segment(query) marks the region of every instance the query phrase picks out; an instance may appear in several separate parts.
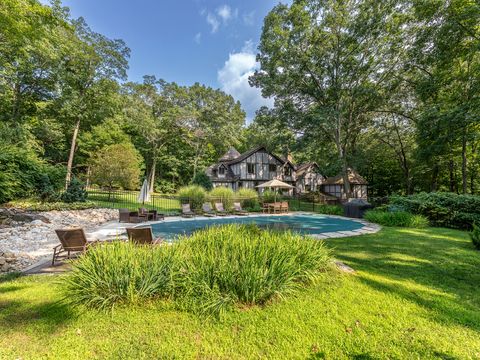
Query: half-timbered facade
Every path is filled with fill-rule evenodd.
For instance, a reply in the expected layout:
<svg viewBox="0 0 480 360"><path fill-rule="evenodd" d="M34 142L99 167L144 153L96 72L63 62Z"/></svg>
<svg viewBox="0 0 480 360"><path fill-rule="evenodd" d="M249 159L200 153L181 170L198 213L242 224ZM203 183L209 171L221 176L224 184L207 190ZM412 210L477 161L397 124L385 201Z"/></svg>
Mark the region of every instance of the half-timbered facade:
<svg viewBox="0 0 480 360"><path fill-rule="evenodd" d="M311 162L302 164L296 166L296 188L297 192L301 194L320 191L320 187L325 180L325 177L321 173L318 165L314 162Z"/></svg>
<svg viewBox="0 0 480 360"><path fill-rule="evenodd" d="M292 163L268 151L262 146L261 146L241 154L237 150L232 148L220 159L218 163L207 168L206 172L215 187L220 186L230 187L234 190L241 188L250 188L255 189L256 186L273 179L277 179L290 184L294 186L296 181L295 169Z"/></svg>

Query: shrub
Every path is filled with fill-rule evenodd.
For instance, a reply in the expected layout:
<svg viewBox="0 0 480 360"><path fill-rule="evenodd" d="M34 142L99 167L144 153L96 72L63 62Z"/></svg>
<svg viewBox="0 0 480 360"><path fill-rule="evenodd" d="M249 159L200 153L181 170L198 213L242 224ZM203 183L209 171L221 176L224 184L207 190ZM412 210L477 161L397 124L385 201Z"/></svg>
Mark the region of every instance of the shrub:
<svg viewBox="0 0 480 360"><path fill-rule="evenodd" d="M472 241L472 242L476 249L480 250L480 227L478 227L474 222L473 227L473 229L470 233L470 237Z"/></svg>
<svg viewBox="0 0 480 360"><path fill-rule="evenodd" d="M111 309L118 304L135 304L158 298L170 298L180 308L209 315L219 315L235 304L249 305L264 304L277 297L282 297L318 279L331 265L330 254L321 241L310 239L288 232L264 231L253 225L229 225L221 227L212 227L197 232L191 237L183 236L171 246L149 247L120 242L93 247L73 264L73 271L64 278L65 299L75 304L100 309Z"/></svg>
<svg viewBox="0 0 480 360"><path fill-rule="evenodd" d="M96 208L97 207L95 203L90 201L80 202L67 203L61 202L47 202L43 203L35 199L23 199L21 200L16 200L6 203L7 207L13 207L33 211L50 211L57 210L55 211L72 210L80 210Z"/></svg>
<svg viewBox="0 0 480 360"><path fill-rule="evenodd" d="M242 188L237 191L236 195L238 196L240 201L243 208L250 209L255 209L259 208L259 205L258 194L256 190L246 188Z"/></svg>
<svg viewBox="0 0 480 360"><path fill-rule="evenodd" d="M276 198L276 200L280 200L281 196L275 193L277 192L270 190L264 190L262 194L262 201L268 203L274 202Z"/></svg>
<svg viewBox="0 0 480 360"><path fill-rule="evenodd" d="M209 194L209 197L212 202L222 202L223 206L224 206L225 210L231 209L233 207L234 197L235 194L231 188L223 187L217 187L211 190Z"/></svg>
<svg viewBox="0 0 480 360"><path fill-rule="evenodd" d="M202 186L205 190L209 191L213 189L213 185L212 182L205 172L197 172L192 181L192 184Z"/></svg>
<svg viewBox="0 0 480 360"><path fill-rule="evenodd" d="M206 197L206 193L204 189L200 186L196 185L192 185L180 188L178 192L179 199L182 204L187 204L188 202L191 206L192 210L197 210L201 209L202 205L205 201Z"/></svg>
<svg viewBox="0 0 480 360"><path fill-rule="evenodd" d="M315 212L322 214L333 215L343 216L344 212L343 208L339 205L318 204L317 204L315 204Z"/></svg>
<svg viewBox="0 0 480 360"><path fill-rule="evenodd" d="M450 193L434 192L436 193L423 193L407 196L394 196L390 198L390 204L409 212L427 217L433 225L467 229L472 228L474 222L480 220L480 197L471 195L461 195Z"/></svg>
<svg viewBox="0 0 480 360"><path fill-rule="evenodd" d="M41 201L44 202L56 201L59 197L52 184L48 175L44 174L43 174L40 179L39 183L37 187L38 191L38 196Z"/></svg>
<svg viewBox="0 0 480 360"><path fill-rule="evenodd" d="M61 196L61 200L66 203L83 202L85 202L87 197L87 193L82 182L76 178L73 178L70 182L67 189Z"/></svg>
<svg viewBox="0 0 480 360"><path fill-rule="evenodd" d="M405 211L390 212L386 211L376 210L370 210L365 213L364 218L368 221L382 225L387 226L405 227L416 228L423 228L428 226L428 219L423 216L419 215L415 215Z"/></svg>

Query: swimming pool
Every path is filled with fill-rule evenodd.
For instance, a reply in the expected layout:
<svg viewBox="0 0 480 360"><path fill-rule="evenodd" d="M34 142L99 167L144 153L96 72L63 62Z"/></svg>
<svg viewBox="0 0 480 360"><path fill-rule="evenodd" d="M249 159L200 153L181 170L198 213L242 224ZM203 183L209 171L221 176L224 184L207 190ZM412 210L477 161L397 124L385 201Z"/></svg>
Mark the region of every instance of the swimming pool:
<svg viewBox="0 0 480 360"><path fill-rule="evenodd" d="M260 215L244 217L220 217L204 219L185 219L173 221L168 221L152 224L152 230L155 236L159 236L170 241L179 235L190 234L205 227L235 223L240 224L256 224L261 227L276 229L287 229L304 234L315 235L330 232L360 230L364 225L356 221L323 215L305 214L290 214L288 215Z"/></svg>

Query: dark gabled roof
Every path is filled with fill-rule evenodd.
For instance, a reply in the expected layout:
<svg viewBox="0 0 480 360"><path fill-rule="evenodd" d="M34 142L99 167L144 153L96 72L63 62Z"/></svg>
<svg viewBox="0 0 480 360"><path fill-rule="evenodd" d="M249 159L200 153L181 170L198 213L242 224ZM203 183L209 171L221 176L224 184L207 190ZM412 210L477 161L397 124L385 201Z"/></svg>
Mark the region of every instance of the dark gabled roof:
<svg viewBox="0 0 480 360"><path fill-rule="evenodd" d="M294 169L295 169L294 165L291 162L287 161L267 150L265 146L258 146L254 148L241 154L241 155L234 159L224 163L231 165L241 162L255 153L261 150L263 150L268 153L279 161L283 163L288 163Z"/></svg>
<svg viewBox="0 0 480 360"><path fill-rule="evenodd" d="M219 160L219 162L230 161L237 158L238 157L242 155L233 147L232 146Z"/></svg>
<svg viewBox="0 0 480 360"><path fill-rule="evenodd" d="M350 184L361 185L367 185L368 183L360 174L353 169L349 168L348 171L348 176ZM343 177L341 174L336 176L327 178L324 184L329 185L343 185L344 181L343 182Z"/></svg>
<svg viewBox="0 0 480 360"><path fill-rule="evenodd" d="M212 165L205 170L206 174L210 177L212 181L232 181L238 179L239 177L235 175L231 169L225 162L223 162ZM218 177L218 172L216 176L214 174L214 170L218 170L221 166L225 167L226 171L225 176L223 177Z"/></svg>

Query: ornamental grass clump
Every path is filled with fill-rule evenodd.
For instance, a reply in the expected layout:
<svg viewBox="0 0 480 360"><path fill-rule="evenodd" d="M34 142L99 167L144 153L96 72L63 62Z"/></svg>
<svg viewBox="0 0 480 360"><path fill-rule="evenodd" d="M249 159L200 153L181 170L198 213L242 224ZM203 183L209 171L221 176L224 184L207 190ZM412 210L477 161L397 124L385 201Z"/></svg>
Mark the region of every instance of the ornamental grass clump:
<svg viewBox="0 0 480 360"><path fill-rule="evenodd" d="M379 224L385 226L399 227L420 228L424 228L428 226L429 222L427 218L421 215L415 215L405 211L397 211L389 212L391 211L374 210L370 210L365 213L364 218L368 221Z"/></svg>
<svg viewBox="0 0 480 360"><path fill-rule="evenodd" d="M320 277L329 267L331 263L329 252L320 241L302 237L301 235L290 232L264 231L253 225L227 225L227 226L207 228L189 237L180 238L177 251L181 256L183 272L181 274L181 305L191 310L218 316L233 305L262 305L277 297L283 297Z"/></svg>
<svg viewBox="0 0 480 360"><path fill-rule="evenodd" d="M204 229L189 237L185 235L169 246L136 246L129 243L118 242L93 247L73 263L73 270L63 280L66 300L73 304L103 310L111 310L117 305L140 304L157 299L171 299L178 308L209 316L219 316L233 306L263 305L275 298L281 298L325 275L332 264L329 252L320 241L289 232L265 231L253 225L232 225Z"/></svg>
<svg viewBox="0 0 480 360"><path fill-rule="evenodd" d="M153 298L168 297L172 292L173 285L172 280L175 276L175 258L174 249L167 246L138 246L124 242L112 242L114 243L91 247L87 253L74 263L72 272L65 278L64 282L67 301L74 304L102 310L113 309L114 306L122 304L133 304L140 303Z"/></svg>

